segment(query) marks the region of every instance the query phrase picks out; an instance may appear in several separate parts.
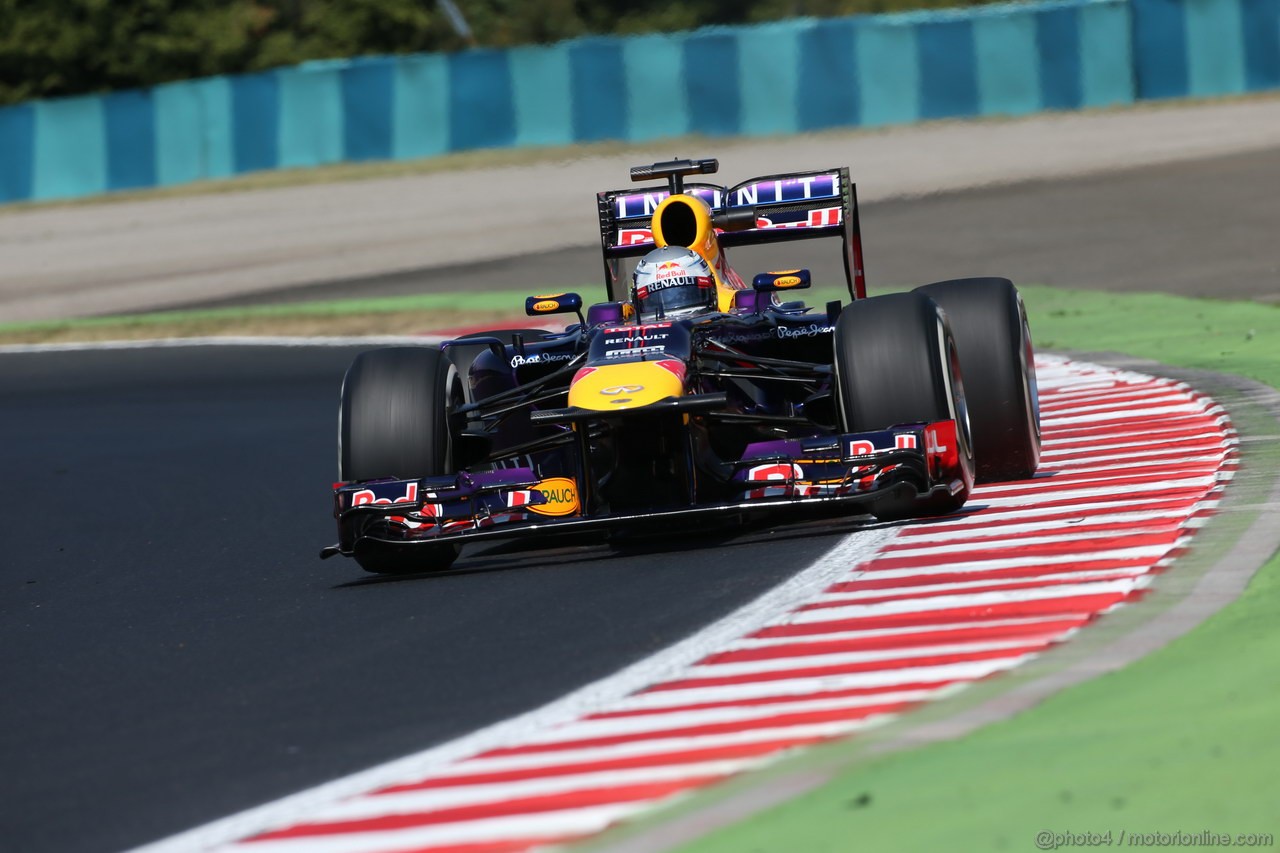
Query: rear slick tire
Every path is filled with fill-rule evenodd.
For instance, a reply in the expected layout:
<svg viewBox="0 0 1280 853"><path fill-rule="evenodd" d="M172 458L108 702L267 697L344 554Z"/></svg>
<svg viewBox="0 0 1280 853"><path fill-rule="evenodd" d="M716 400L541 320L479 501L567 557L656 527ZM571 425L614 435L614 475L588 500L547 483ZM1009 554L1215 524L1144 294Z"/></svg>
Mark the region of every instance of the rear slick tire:
<svg viewBox="0 0 1280 853"><path fill-rule="evenodd" d="M462 399L456 371L437 349L425 347L394 347L366 351L358 355L347 372L342 386L339 419L339 479L347 483L384 478L414 479L451 474L451 451L447 419L448 409ZM355 555L358 563L368 571L387 575L446 570L459 555L460 546L454 543L415 546L411 553L381 553L373 550Z"/></svg>
<svg viewBox="0 0 1280 853"><path fill-rule="evenodd" d="M920 293L897 293L857 300L842 310L834 334L837 395L842 428L848 433L881 430L900 424L952 420L956 422L961 465L966 469L965 482L972 482L973 457L964 387L956 345L945 317L931 299ZM961 508L969 496L967 488L953 494L935 495L926 501L888 501L872 506L871 513L883 519L950 513Z"/></svg>
<svg viewBox="0 0 1280 853"><path fill-rule="evenodd" d="M1037 469L1042 447L1038 393L1034 368L1034 354L1025 308L1014 285L1004 278L971 278L940 282L916 288L914 292L926 294L943 309L956 340L967 391L979 483L992 483L1031 478Z"/></svg>

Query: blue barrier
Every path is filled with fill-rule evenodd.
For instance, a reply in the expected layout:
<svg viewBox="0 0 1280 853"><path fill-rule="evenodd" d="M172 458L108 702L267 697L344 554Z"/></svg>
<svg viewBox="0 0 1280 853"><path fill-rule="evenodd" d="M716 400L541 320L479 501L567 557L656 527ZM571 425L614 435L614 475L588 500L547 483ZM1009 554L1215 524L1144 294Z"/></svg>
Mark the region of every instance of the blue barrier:
<svg viewBox="0 0 1280 853"><path fill-rule="evenodd" d="M574 139L580 141L593 141L628 138L628 104L623 94L627 91L625 64L620 40L599 38L578 41L567 46L570 69L570 85L567 91L571 108L571 123Z"/></svg>
<svg viewBox="0 0 1280 853"><path fill-rule="evenodd" d="M94 194L107 191L107 150L104 116L104 99L100 97L79 97L35 102L33 177L32 198L45 199Z"/></svg>
<svg viewBox="0 0 1280 853"><path fill-rule="evenodd" d="M797 129L803 131L857 125L861 123L861 102L857 59L858 55L857 24L853 18L808 27L797 34L799 59L798 77L794 94ZM747 94L748 98L760 97L752 92Z"/></svg>
<svg viewBox="0 0 1280 853"><path fill-rule="evenodd" d="M1075 10L1067 6L1043 11L1035 16L1036 71L1040 86L1041 106L1046 109L1065 110L1079 108L1085 103L1085 75L1083 69L1086 61L1082 53L1081 31L1083 27Z"/></svg>
<svg viewBox="0 0 1280 853"><path fill-rule="evenodd" d="M392 125L394 134L393 157L397 159L412 159L442 154L450 150L450 59L443 55L421 55L399 59L395 65Z"/></svg>
<svg viewBox="0 0 1280 853"><path fill-rule="evenodd" d="M1084 107L1095 107L1132 102L1136 96L1132 48L1133 38L1130 11L1126 3L1093 4L1082 8L1078 20L1080 28L1080 82Z"/></svg>
<svg viewBox="0 0 1280 853"><path fill-rule="evenodd" d="M643 141L696 133L711 136L783 134L827 128L882 125L958 116L1009 115L1129 103L1137 99L1216 95L1280 87L1280 0L1057 0L1050 2L838 19L797 19L755 26L623 38L595 37L547 46L317 62L262 73L174 83L147 90L35 102L0 109L0 201L53 199L219 178L244 172L352 161L419 158L478 148L544 145L611 139Z"/></svg>
<svg viewBox="0 0 1280 853"><path fill-rule="evenodd" d="M343 117L341 128L342 158L351 161L384 160L394 157L394 134L393 130L395 69L393 61L388 58L379 57L354 61L347 67L340 69L341 113Z"/></svg>
<svg viewBox="0 0 1280 853"><path fill-rule="evenodd" d="M867 18L858 29L857 72L859 80L865 81L860 102L863 124L869 126L912 122L920 119L921 66L917 34L914 24L905 18Z"/></svg>
<svg viewBox="0 0 1280 853"><path fill-rule="evenodd" d="M0 109L0 155L0 201L34 198L35 106L31 103Z"/></svg>
<svg viewBox="0 0 1280 853"><path fill-rule="evenodd" d="M567 51L553 47L523 47L513 49L510 54L515 110L516 137L515 144L519 146L543 146L569 144L574 140L573 110L571 100L564 95L571 90L572 82L571 62Z"/></svg>
<svg viewBox="0 0 1280 853"><path fill-rule="evenodd" d="M1242 25L1244 32L1245 86L1249 91L1280 87L1280 4L1272 0L1241 0Z"/></svg>
<svg viewBox="0 0 1280 853"><path fill-rule="evenodd" d="M229 78L221 77L158 86L152 90L155 130L156 174L158 185L170 185L205 179L223 178L235 174L231 82Z"/></svg>

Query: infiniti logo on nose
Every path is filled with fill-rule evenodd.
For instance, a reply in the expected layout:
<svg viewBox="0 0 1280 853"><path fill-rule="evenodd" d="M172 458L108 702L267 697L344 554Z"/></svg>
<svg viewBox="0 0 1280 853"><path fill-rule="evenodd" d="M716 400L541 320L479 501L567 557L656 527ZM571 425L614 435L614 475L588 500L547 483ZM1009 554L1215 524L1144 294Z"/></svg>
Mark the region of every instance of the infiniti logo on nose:
<svg viewBox="0 0 1280 853"><path fill-rule="evenodd" d="M608 395L612 396L622 394L633 394L638 392L644 390L644 386L634 385L622 385L601 389L600 393L604 395Z"/></svg>

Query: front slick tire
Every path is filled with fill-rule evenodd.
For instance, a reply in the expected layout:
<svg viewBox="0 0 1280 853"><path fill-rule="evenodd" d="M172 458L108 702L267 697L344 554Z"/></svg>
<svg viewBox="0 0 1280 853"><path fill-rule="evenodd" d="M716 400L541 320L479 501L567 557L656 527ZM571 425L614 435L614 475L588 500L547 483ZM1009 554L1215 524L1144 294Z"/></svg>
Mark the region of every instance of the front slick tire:
<svg viewBox="0 0 1280 853"><path fill-rule="evenodd" d="M973 457L964 394L956 346L945 318L931 299L919 293L897 293L857 300L842 310L834 334L839 409L845 432L879 431L899 424L956 420L960 461L966 469L964 482L972 482ZM941 493L924 500L885 498L870 507L877 518L890 519L950 513L961 508L969 496L967 487L953 494Z"/></svg>
<svg viewBox="0 0 1280 853"><path fill-rule="evenodd" d="M438 350L426 347L396 347L371 350L358 355L348 370L342 386L339 425L339 477L344 483L385 478L412 479L449 474L451 467L447 412L462 396L456 372ZM461 547L454 543L443 543L394 552L357 548L356 561L367 571L383 574L404 574L448 569L457 557Z"/></svg>
<svg viewBox="0 0 1280 853"><path fill-rule="evenodd" d="M957 343L967 390L979 484L1026 479L1035 475L1041 452L1041 435L1033 350L1025 309L1016 288L1009 280L1001 278L970 278L936 283L916 288L916 292L928 295L944 310Z"/></svg>

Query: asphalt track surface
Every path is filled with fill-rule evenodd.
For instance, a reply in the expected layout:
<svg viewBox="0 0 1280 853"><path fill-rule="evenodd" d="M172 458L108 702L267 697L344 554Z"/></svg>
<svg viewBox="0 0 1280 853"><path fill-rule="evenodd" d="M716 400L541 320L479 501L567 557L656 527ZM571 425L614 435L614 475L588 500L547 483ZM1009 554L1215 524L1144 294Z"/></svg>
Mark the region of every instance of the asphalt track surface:
<svg viewBox="0 0 1280 853"><path fill-rule="evenodd" d="M335 414L339 382L355 350L232 347L0 356L0 440L11 499L4 517L5 554L0 575L0 679L7 697L0 713L0 848L7 851L105 851L133 846L450 738L542 704L666 646L749 600L816 558L838 539L838 533L758 534L723 543L677 544L625 555L591 544L515 554L466 554L449 576L374 580L349 560L318 561L317 548L334 540L328 487L335 465Z"/></svg>
<svg viewBox="0 0 1280 853"><path fill-rule="evenodd" d="M333 475L336 390L354 349L228 347L0 355L0 438L9 497L0 530L6 544L0 575L0 678L9 699L0 710L0 849L20 851L103 851L133 846L459 735L542 704L683 637L787 577L834 544L841 531L792 529L723 542L671 543L650 553L620 554L591 543L538 552L468 552L451 575L371 582L351 561L317 562L315 548L332 540L327 479ZM1021 280L1103 287L1109 270L1115 287L1273 299L1280 290L1264 174L1276 172L1280 155L1273 152L1073 181L869 206L865 223L870 268L879 280L924 280L959 273L1006 272ZM451 286L510 284L508 277L482 265ZM561 281L577 277L570 252L549 260ZM1000 251L1001 266L951 265L951 261ZM385 282L369 282L362 292L396 292Z"/></svg>
<svg viewBox="0 0 1280 853"><path fill-rule="evenodd" d="M999 275L1024 283L1122 291L1158 291L1189 296L1280 302L1280 248L1274 239L1279 202L1273 185L1259 176L1280 175L1280 147L1268 150L1055 181L1039 181L863 204L862 222L868 279L872 285L914 285L953 277ZM188 308L440 292L554 287L603 280L599 247L594 245L509 259L392 274L355 281L329 282L241 297L203 301ZM733 258L740 271L806 265L813 270L815 284L842 284L843 274L836 245L821 241L736 251ZM858 180L874 183L875 175L861 175Z"/></svg>

